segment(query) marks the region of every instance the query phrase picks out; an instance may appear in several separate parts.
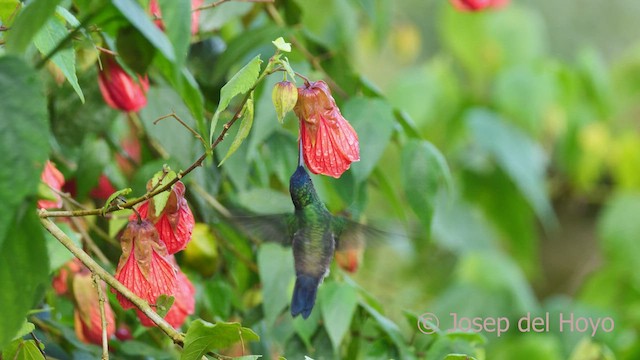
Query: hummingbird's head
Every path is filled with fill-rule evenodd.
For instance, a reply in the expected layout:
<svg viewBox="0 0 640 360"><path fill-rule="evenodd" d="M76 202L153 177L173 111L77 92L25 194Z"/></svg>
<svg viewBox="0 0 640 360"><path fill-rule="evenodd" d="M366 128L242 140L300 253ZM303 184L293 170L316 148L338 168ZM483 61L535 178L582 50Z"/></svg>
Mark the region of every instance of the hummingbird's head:
<svg viewBox="0 0 640 360"><path fill-rule="evenodd" d="M317 195L311 179L309 175L301 164L292 175L290 179L290 185L289 189L292 200L296 209L299 209L310 204L317 199Z"/></svg>

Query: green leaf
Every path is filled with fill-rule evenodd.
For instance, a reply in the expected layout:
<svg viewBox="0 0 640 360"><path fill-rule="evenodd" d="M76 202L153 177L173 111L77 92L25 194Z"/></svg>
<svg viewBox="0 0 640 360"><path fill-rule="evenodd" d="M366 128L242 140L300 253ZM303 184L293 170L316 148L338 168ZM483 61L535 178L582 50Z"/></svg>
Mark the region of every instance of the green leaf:
<svg viewBox="0 0 640 360"><path fill-rule="evenodd" d="M505 122L496 114L487 110L479 109L473 109L466 114L466 123L480 148L493 156L499 165L509 176L545 225L550 226L555 225L556 219L547 194L545 181L546 167L547 162L542 147L520 130Z"/></svg>
<svg viewBox="0 0 640 360"><path fill-rule="evenodd" d="M38 33L34 40L35 45L43 56L47 55L50 52L67 36L68 32L62 20L57 17L52 17L47 23ZM50 60L59 68L78 95L83 104L84 102L84 95L78 81L75 68L75 52L70 48L66 48L58 51Z"/></svg>
<svg viewBox="0 0 640 360"><path fill-rule="evenodd" d="M251 92L250 98L246 102L243 109L241 121L240 126L236 135L229 149L224 157L221 161L218 166L221 166L227 158L233 154L240 146L247 137L250 131L253 124L254 116L254 109L253 92Z"/></svg>
<svg viewBox="0 0 640 360"><path fill-rule="evenodd" d="M161 12L162 21L164 25L166 35L173 45L175 52L175 63L178 68L185 62L189 49L191 37L191 1L179 1L159 0Z"/></svg>
<svg viewBox="0 0 640 360"><path fill-rule="evenodd" d="M431 221L436 199L436 195L440 187L443 183L450 188L452 183L450 172L446 161L440 152L430 143L426 141L418 141L414 140L407 143L402 150L401 159L402 183L407 201L424 226L429 229L431 225Z"/></svg>
<svg viewBox="0 0 640 360"><path fill-rule="evenodd" d="M285 52L291 52L291 44L284 41L285 40L281 37L280 37L273 41L272 40L273 45L279 50Z"/></svg>
<svg viewBox="0 0 640 360"><path fill-rule="evenodd" d="M161 187L165 185L177 177L177 175L174 171L165 169L156 173L151 180L151 188L156 188ZM155 210L155 216L159 217L165 207L171 193L170 191L165 191L158 194L153 198L153 202Z"/></svg>
<svg viewBox="0 0 640 360"><path fill-rule="evenodd" d="M54 15L57 6L61 0L35 0L28 3L28 5L22 9L6 36L6 48L8 52L17 54L22 53L26 50L32 39L47 22L50 17Z"/></svg>
<svg viewBox="0 0 640 360"><path fill-rule="evenodd" d="M258 341L260 337L250 329L242 327L239 323L234 323L220 322L213 324L197 319L191 323L187 331L183 351L180 360L200 360L207 352L219 349L225 349L241 341L245 344L251 341Z"/></svg>
<svg viewBox="0 0 640 360"><path fill-rule="evenodd" d="M20 329L16 335L14 336L13 340L15 340L19 339L32 332L35 330L35 325L32 323L26 320L25 319Z"/></svg>
<svg viewBox="0 0 640 360"><path fill-rule="evenodd" d="M264 314L267 327L271 326L282 311L289 304L290 286L294 278L294 273L293 256L290 248L286 248L276 244L262 244L258 250L258 254L257 261L262 285Z"/></svg>
<svg viewBox="0 0 640 360"><path fill-rule="evenodd" d="M226 110L232 99L237 95L246 93L254 87L259 76L261 60L259 54L241 69L222 87L220 95L220 100L211 122L210 137L210 143L213 142L215 130L219 117L222 111Z"/></svg>
<svg viewBox="0 0 640 360"><path fill-rule="evenodd" d="M476 360L476 358L475 357L464 354L449 354L443 359L446 360Z"/></svg>
<svg viewBox="0 0 640 360"><path fill-rule="evenodd" d="M335 349L339 349L341 343L348 330L358 304L358 295L355 289L347 284L333 282L323 286L320 292L321 299L320 306L324 322L324 326Z"/></svg>
<svg viewBox="0 0 640 360"><path fill-rule="evenodd" d="M240 193L238 197L238 201L240 205L256 214L269 214L292 213L294 209L289 195L274 190L269 188L254 188Z"/></svg>
<svg viewBox="0 0 640 360"><path fill-rule="evenodd" d="M17 339L4 349L2 351L2 359L23 360L44 360L45 358L42 354L35 341L33 340L29 340Z"/></svg>
<svg viewBox="0 0 640 360"><path fill-rule="evenodd" d="M156 311L159 316L164 318L167 314L173 305L175 301L175 297L162 294L156 300Z"/></svg>
<svg viewBox="0 0 640 360"><path fill-rule="evenodd" d="M0 294L0 306L3 316L0 325L0 348L4 347L16 334L21 327L28 312L38 301L37 296L42 293L42 285L48 280L49 270L49 264L43 231L32 203L25 206L14 214L10 234L0 248L0 283L2 287Z"/></svg>
<svg viewBox="0 0 640 360"><path fill-rule="evenodd" d="M382 155L391 138L394 128L395 121L392 109L386 101L378 99L358 98L351 98L342 108L342 112L344 116L351 124L356 131L359 137L361 160L352 164L352 171L357 183L359 183L367 179L375 167L379 159Z"/></svg>
<svg viewBox="0 0 640 360"><path fill-rule="evenodd" d="M52 235L45 231L45 235L48 257L49 257L50 267L49 271L52 272L56 271L66 263L74 258L73 254ZM80 235L70 227L67 223L60 222L56 225L78 246L81 246Z"/></svg>
<svg viewBox="0 0 640 360"><path fill-rule="evenodd" d="M106 142L102 139L97 139L93 136L87 136L83 142L81 155L78 164L77 174L82 175L77 177L77 199L84 199L88 194L98 183L99 178L110 159L110 149Z"/></svg>
<svg viewBox="0 0 640 360"><path fill-rule="evenodd" d="M407 358L409 349L408 349L401 332L398 326L393 322L381 314L374 308L365 302L360 302L360 304L374 319L383 332L386 333L396 346L400 354L399 358Z"/></svg>
<svg viewBox="0 0 640 360"><path fill-rule="evenodd" d="M0 120L0 153L4 155L0 157L0 222L0 247L5 237L9 225L19 205L23 202L25 197L36 194L49 149L49 127L47 119L47 112L46 101L42 87L39 81L39 75L21 60L13 57L7 56L0 58Z"/></svg>
<svg viewBox="0 0 640 360"><path fill-rule="evenodd" d="M176 61L174 49L171 43L167 37L152 21L139 4L132 0L112 0L112 3L128 21L144 35L169 61L174 62Z"/></svg>
<svg viewBox="0 0 640 360"><path fill-rule="evenodd" d="M600 236L603 249L609 258L614 264L618 264L635 268L640 264L640 260L637 255L640 250L640 243L638 240L638 234L640 234L640 222L637 221L637 214L640 214L640 193L636 192L630 192L615 194L608 202L598 224L598 232ZM638 280L640 277L634 270L634 275Z"/></svg>
<svg viewBox="0 0 640 360"><path fill-rule="evenodd" d="M302 12L302 17L301 22L304 26L305 33L313 39L330 48L338 48L352 46L356 33L357 35L358 14L352 2L345 0L296 0L297 5L299 6Z"/></svg>

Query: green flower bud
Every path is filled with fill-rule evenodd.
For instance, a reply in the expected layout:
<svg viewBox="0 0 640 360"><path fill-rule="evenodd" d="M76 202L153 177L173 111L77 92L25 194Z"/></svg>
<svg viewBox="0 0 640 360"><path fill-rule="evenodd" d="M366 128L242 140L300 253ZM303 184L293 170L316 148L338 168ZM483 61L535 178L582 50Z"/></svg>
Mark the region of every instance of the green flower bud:
<svg viewBox="0 0 640 360"><path fill-rule="evenodd" d="M294 84L288 81L283 81L276 84L273 89L272 95L272 99L277 115L279 122L282 123L285 116L288 112L292 111L296 104L298 96L298 91Z"/></svg>

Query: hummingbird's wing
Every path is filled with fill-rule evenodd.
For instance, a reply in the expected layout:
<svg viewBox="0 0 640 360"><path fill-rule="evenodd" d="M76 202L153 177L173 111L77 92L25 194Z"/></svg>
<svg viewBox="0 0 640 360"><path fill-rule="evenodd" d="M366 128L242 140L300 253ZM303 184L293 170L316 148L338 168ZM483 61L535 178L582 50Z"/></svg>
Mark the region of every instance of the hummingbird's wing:
<svg viewBox="0 0 640 360"><path fill-rule="evenodd" d="M265 242L275 242L283 245L290 246L295 230L295 218L293 214L272 214L268 215L233 216L230 220L244 233L253 241L258 243Z"/></svg>

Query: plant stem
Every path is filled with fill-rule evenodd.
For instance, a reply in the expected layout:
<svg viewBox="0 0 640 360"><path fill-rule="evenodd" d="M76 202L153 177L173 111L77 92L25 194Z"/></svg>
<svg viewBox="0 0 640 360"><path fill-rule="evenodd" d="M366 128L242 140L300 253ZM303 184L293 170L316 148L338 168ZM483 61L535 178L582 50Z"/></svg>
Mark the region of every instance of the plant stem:
<svg viewBox="0 0 640 360"><path fill-rule="evenodd" d="M183 347L184 341L184 335L180 333L154 311L147 302L136 295L95 262L89 255L80 248L76 246L72 240L54 223L50 220L42 217L40 221L44 228L54 236L59 241L94 274L100 278L106 283L125 297L150 319L178 345Z"/></svg>
<svg viewBox="0 0 640 360"><path fill-rule="evenodd" d="M101 318L102 336L102 360L108 360L109 358L108 342L107 329L108 325L106 317L105 306L105 302L106 302L101 281L98 275L92 272L92 279L98 293L100 314Z"/></svg>

